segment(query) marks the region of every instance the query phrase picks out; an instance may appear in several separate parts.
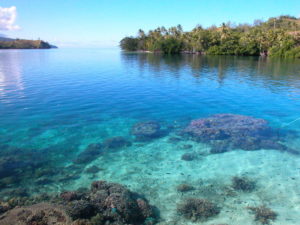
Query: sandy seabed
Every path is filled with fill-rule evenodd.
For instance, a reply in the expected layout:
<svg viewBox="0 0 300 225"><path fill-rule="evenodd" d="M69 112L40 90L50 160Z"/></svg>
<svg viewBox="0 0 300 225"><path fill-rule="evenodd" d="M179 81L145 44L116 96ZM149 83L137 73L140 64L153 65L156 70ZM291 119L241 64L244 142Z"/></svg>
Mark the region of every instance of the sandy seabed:
<svg viewBox="0 0 300 225"><path fill-rule="evenodd" d="M123 184L132 190L144 195L149 201L159 209L161 218L160 225L185 225L192 224L215 225L220 224L237 225L260 224L246 207L250 206L259 206L264 205L272 209L278 214L277 219L269 224L286 225L292 225L299 224L300 218L300 157L274 150L267 150L249 151L237 150L219 154L208 154L210 147L204 144L183 140L174 143L170 143L170 137L174 137L174 133L168 136L148 142L135 143L131 146L100 157L85 167L87 168L94 165L102 169L97 174L89 174L82 172L80 178L60 188L73 190L80 187L88 187L91 182L99 179ZM221 209L220 214L205 221L192 222L185 219L176 212L177 204L183 200L190 197L208 199L217 204ZM231 180L233 176L246 176L256 182L256 189L251 192L234 191L231 187ZM177 191L176 187L182 183L194 186L195 190L183 193ZM180 158L186 152L196 152L197 158L191 161L185 161Z"/></svg>

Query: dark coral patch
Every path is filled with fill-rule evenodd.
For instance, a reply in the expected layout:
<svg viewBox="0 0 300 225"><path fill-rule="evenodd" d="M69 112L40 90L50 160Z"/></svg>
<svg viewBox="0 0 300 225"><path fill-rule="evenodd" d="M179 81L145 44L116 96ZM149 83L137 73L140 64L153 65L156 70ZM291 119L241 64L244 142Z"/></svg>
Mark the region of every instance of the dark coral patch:
<svg viewBox="0 0 300 225"><path fill-rule="evenodd" d="M115 137L114 137L106 139L103 143L103 147L106 149L118 149L123 147L127 147L131 145L131 142L127 140L123 137L119 136Z"/></svg>
<svg viewBox="0 0 300 225"><path fill-rule="evenodd" d="M236 176L232 178L232 185L233 189L240 191L249 192L253 191L256 187L256 183L248 178L246 177L240 177Z"/></svg>
<svg viewBox="0 0 300 225"><path fill-rule="evenodd" d="M160 124L158 122L154 121L148 121L144 122L139 122L133 125L131 132L136 138L139 141L145 141L160 137L162 133Z"/></svg>
<svg viewBox="0 0 300 225"><path fill-rule="evenodd" d="M181 203L177 206L177 212L182 215L187 219L194 221L203 220L201 221L206 220L211 217L218 215L220 211L219 207L218 207L213 203L208 200L204 199L200 199L190 198L191 199L187 199Z"/></svg>
<svg viewBox="0 0 300 225"><path fill-rule="evenodd" d="M289 148L279 142L279 136L277 131L269 126L267 121L263 119L260 119L249 116L230 114L217 114L210 117L193 120L183 131L182 134L192 137L196 141L207 143L211 145L211 153L222 153L232 149L254 150L265 149L274 149L282 151L286 151L295 154L299 154L299 152Z"/></svg>
<svg viewBox="0 0 300 225"><path fill-rule="evenodd" d="M272 210L271 209L264 206L260 206L258 207L248 207L248 209L252 211L255 215L255 221L257 221L263 224L270 224L270 221L272 221L276 220L277 216L277 213Z"/></svg>

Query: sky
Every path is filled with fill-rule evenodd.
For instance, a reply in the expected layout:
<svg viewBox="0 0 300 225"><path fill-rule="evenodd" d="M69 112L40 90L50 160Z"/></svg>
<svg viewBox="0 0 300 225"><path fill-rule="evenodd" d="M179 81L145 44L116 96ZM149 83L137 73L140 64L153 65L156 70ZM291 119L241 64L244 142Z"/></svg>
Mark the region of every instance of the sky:
<svg viewBox="0 0 300 225"><path fill-rule="evenodd" d="M115 47L124 36L134 36L140 28L146 31L161 26L169 27L181 24L186 31L190 30L200 23L205 27L212 25L219 25L223 22L248 23L252 23L256 19L260 19L265 20L271 17L282 15L288 15L300 17L300 0L83 0L0 0L0 34L13 38L40 39L47 41L60 47Z"/></svg>

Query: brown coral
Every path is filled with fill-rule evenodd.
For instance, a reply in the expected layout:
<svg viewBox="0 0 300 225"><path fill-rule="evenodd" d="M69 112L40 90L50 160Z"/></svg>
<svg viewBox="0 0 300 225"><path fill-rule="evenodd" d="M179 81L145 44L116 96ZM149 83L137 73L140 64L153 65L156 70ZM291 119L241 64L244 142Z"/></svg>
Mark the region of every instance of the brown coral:
<svg viewBox="0 0 300 225"><path fill-rule="evenodd" d="M181 203L177 206L177 212L182 215L187 219L189 219L193 221L201 220L205 220L209 218L210 217L216 216L220 211L219 207L218 207L213 203L208 200L204 199L198 199L190 198Z"/></svg>
<svg viewBox="0 0 300 225"><path fill-rule="evenodd" d="M270 220L275 221L277 217L277 213L272 210L271 209L264 206L261 206L257 207L246 207L250 210L255 214L255 221L258 221L262 223L263 224L270 224Z"/></svg>

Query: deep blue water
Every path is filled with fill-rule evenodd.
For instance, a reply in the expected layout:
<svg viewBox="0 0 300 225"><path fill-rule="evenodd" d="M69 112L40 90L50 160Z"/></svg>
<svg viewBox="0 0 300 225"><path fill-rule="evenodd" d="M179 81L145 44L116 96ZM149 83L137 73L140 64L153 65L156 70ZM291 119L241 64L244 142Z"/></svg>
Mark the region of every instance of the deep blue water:
<svg viewBox="0 0 300 225"><path fill-rule="evenodd" d="M250 57L184 55L180 56L166 56L150 54L123 53L116 50L70 49L55 49L51 50L14 50L0 51L0 151L0 157L5 160L12 155L20 155L24 162L30 161L41 162L41 167L46 165L52 168L59 168L69 163L89 144L114 136L124 136L131 140L130 130L133 122L148 120L156 120L163 124L168 125L176 122L185 124L192 119L219 113L230 113L247 115L265 119L274 127L279 128L300 117L300 60L290 60ZM22 171L22 165L11 164L12 168L19 167L18 178L2 185L3 188L12 188L26 182L21 178L28 176L32 179L31 185L35 186L34 179L41 179L36 173L37 168L30 167L30 171ZM300 119L285 128L300 133ZM293 148L300 148L297 141L290 139ZM2 174L1 179L5 179L16 174Z"/></svg>

